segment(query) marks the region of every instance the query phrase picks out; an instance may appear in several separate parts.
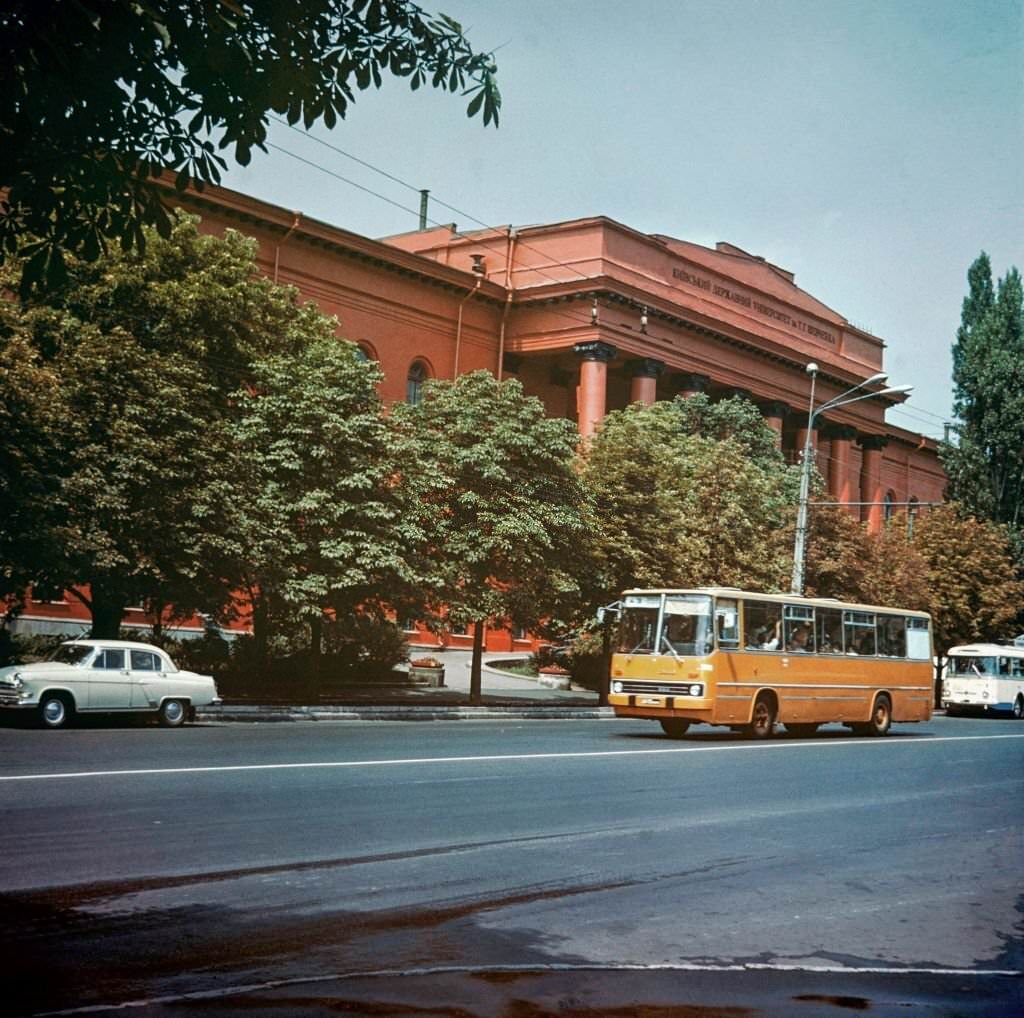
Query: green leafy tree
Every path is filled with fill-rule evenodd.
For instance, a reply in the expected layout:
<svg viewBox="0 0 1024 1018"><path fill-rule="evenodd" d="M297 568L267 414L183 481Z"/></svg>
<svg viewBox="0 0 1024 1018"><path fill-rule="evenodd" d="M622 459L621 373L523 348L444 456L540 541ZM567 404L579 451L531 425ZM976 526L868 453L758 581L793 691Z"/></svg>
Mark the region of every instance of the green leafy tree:
<svg viewBox="0 0 1024 1018"><path fill-rule="evenodd" d="M252 607L257 654L263 658L270 625L304 622L312 630L311 681L316 684L324 613L345 620L367 612L383 617L384 603L416 580L406 554L419 543L418 521L397 481L388 428L376 387L382 377L378 367L362 358L354 344L337 341L333 334L333 322L307 307L293 326L303 342L299 349L256 359L248 386L235 395L236 415L224 422L235 468L223 482L233 507L229 554L238 555L244 586ZM219 495L211 490L207 498L214 503Z"/></svg>
<svg viewBox="0 0 1024 1018"><path fill-rule="evenodd" d="M63 281L65 251L92 261L114 240L124 249L145 245L147 223L167 237L172 227L165 194L152 180L166 168L176 173L176 189L217 181L226 161L218 152L230 147L237 162L248 165L253 148L264 149L271 113L308 128L321 121L331 129L346 113L358 91L381 86L384 74L470 96L467 113L497 125L500 103L492 55L472 51L460 25L444 15L432 17L407 0L153 0L131 4L122 0L7 0L0 10L0 191L8 190L0 211L0 259L16 255L23 260L22 294L41 281L53 286Z"/></svg>
<svg viewBox="0 0 1024 1018"><path fill-rule="evenodd" d="M592 537L609 593L637 586L733 585L764 590L782 590L791 567L792 523L800 478L796 469L786 466L771 432L749 400L731 399L714 404L701 395L647 406L636 404L607 416L583 455L583 477L594 492L600 524Z"/></svg>
<svg viewBox="0 0 1024 1018"><path fill-rule="evenodd" d="M1012 267L994 288L989 258L983 252L968 271L969 292L963 303L962 320L953 349L954 410L957 421L957 442L943 444L940 453L949 478L949 496L971 512L1011 527L1021 551L1020 535L1024 525L1024 298L1020 273ZM1024 554L1018 560L1024 569Z"/></svg>
<svg viewBox="0 0 1024 1018"><path fill-rule="evenodd" d="M546 418L541 401L525 396L517 380L496 381L488 372L478 371L449 382L429 382L418 405L395 405L393 419L403 464L402 481L415 493L424 540L421 544L424 601L437 618L474 626L470 702L480 703L483 626L492 619L533 627L568 615L584 596L592 525L588 495L575 467L576 432L570 421Z"/></svg>
<svg viewBox="0 0 1024 1018"><path fill-rule="evenodd" d="M235 411L229 396L250 376L253 361L270 353L302 350L308 338L330 330L311 311L298 308L293 294L256 274L255 243L230 232L223 240L199 235L194 220L180 217L167 241L153 236L145 253L117 254L91 264L72 259L66 286L21 306L5 300L0 307L0 376L7 380L0 394L0 466L5 508L0 515L0 560L7 589L38 580L73 590L92 613L94 635L115 636L126 605L147 602L156 614L165 605L216 612L237 580L237 549L232 546L231 451L220 441L222 421ZM14 286L18 266L10 265L3 281ZM210 501L210 491L226 492L221 502Z"/></svg>
<svg viewBox="0 0 1024 1018"><path fill-rule="evenodd" d="M980 640L990 641L1015 635L1015 621L1024 593L1024 586L1016 576L1007 529L1003 526L971 515L956 505L947 505L923 514L915 525L914 548L925 562L926 607L934 618L936 651L943 656L951 646Z"/></svg>

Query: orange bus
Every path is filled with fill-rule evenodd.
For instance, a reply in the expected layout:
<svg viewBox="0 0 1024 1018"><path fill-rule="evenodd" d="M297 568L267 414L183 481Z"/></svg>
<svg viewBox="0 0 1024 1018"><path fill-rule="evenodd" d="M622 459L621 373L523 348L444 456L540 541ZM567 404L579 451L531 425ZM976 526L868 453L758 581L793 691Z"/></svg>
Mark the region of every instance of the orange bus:
<svg viewBox="0 0 1024 1018"><path fill-rule="evenodd" d="M729 588L627 590L619 604L619 637L612 659L609 701L618 716L657 720L668 737L681 738L692 724L723 725L757 739L771 738L779 721L793 735L810 735L823 723L840 722L859 734L885 736L893 722L920 722L931 718L933 687L932 621L927 613L782 594L755 593Z"/></svg>

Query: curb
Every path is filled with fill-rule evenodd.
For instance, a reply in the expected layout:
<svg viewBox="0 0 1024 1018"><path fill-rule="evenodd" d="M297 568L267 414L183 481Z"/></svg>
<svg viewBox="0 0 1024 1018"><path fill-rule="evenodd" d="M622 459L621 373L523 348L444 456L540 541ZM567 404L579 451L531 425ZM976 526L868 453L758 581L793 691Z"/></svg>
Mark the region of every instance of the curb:
<svg viewBox="0 0 1024 1018"><path fill-rule="evenodd" d="M506 720L528 719L533 720L599 720L615 718L611 707L576 707L426 706L301 706L292 707L229 706L225 707L200 708L196 714L196 722L246 722L251 723L329 721L399 721Z"/></svg>

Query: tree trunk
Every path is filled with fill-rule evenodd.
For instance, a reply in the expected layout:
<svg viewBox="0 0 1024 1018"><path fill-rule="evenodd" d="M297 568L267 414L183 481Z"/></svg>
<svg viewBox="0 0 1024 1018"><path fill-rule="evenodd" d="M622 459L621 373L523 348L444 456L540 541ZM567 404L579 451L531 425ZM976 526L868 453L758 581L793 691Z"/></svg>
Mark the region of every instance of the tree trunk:
<svg viewBox="0 0 1024 1018"><path fill-rule="evenodd" d="M125 597L99 582L91 582L90 587L90 607L92 618L91 637L98 639L118 639L122 621L125 611Z"/></svg>
<svg viewBox="0 0 1024 1018"><path fill-rule="evenodd" d="M482 656L484 633L484 620L478 620L474 626L473 644L471 664L469 701L471 705L477 706L482 704Z"/></svg>
<svg viewBox="0 0 1024 1018"><path fill-rule="evenodd" d="M323 619L319 615L311 618L309 623L310 629L310 643L306 684L308 693L314 701L318 700L321 687Z"/></svg>
<svg viewBox="0 0 1024 1018"><path fill-rule="evenodd" d="M611 625L605 621L602 625L602 641L601 674L599 692L599 706L607 706L609 700L611 656Z"/></svg>

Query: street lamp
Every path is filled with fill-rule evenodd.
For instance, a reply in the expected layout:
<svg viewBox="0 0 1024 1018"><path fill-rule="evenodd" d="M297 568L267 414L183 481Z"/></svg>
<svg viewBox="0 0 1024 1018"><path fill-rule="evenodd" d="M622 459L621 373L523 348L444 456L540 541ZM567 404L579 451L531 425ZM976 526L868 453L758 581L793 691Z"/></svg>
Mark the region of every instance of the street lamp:
<svg viewBox="0 0 1024 1018"><path fill-rule="evenodd" d="M818 416L826 411L878 396L909 393L913 389L912 385L895 386L855 396L850 395L871 384L887 380L887 373L879 372L827 401L817 408L814 407L814 391L818 365L812 362L807 365L806 371L811 377L811 383L808 420L801 467L800 489L791 586L791 594L802 595L804 582L808 505L814 421Z"/></svg>

